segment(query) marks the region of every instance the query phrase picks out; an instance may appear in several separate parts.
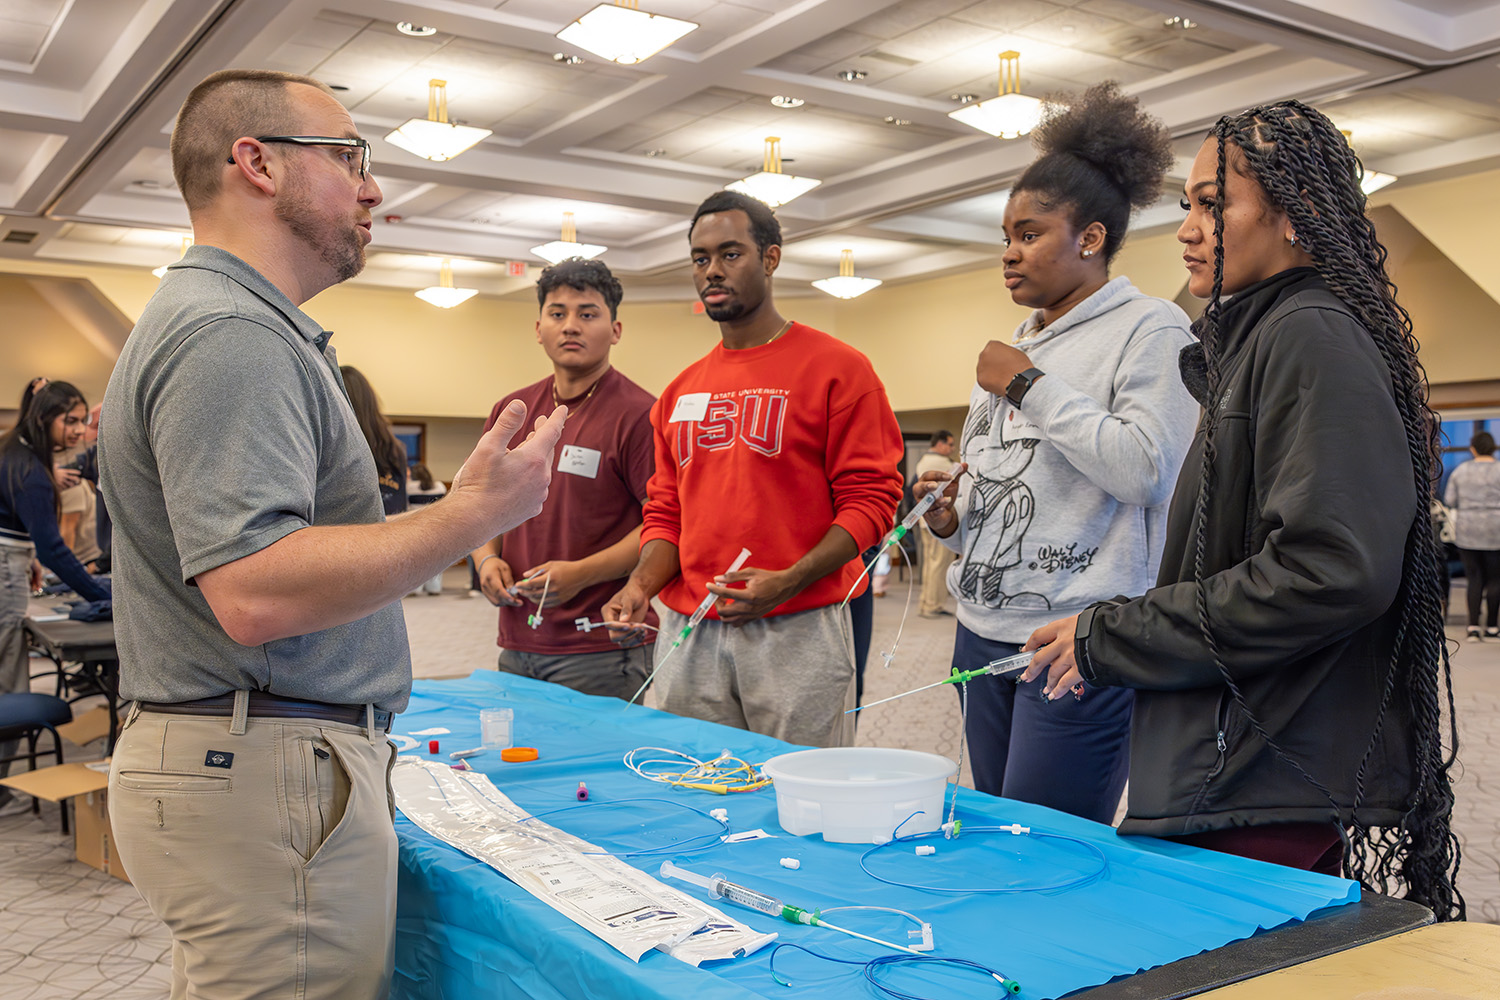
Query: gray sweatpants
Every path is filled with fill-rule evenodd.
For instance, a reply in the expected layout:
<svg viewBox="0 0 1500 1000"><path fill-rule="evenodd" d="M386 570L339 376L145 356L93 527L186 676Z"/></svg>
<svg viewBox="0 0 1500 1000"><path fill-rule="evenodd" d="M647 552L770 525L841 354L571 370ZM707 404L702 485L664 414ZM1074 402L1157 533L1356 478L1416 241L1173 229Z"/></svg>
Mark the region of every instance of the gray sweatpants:
<svg viewBox="0 0 1500 1000"><path fill-rule="evenodd" d="M627 648L580 654L546 654L509 650L500 651L497 667L501 671L563 685L586 694L615 697L624 700L630 699L644 683L649 673L647 666L651 655L650 648L637 646Z"/></svg>
<svg viewBox="0 0 1500 1000"><path fill-rule="evenodd" d="M853 745L853 716L843 713L854 707L855 686L850 619L845 607L832 606L752 621L737 628L709 619L701 623L674 654L655 680L657 705L666 711L765 734L795 744L827 747ZM669 637L678 635L688 618L667 608L656 648L656 661L660 663L672 647Z"/></svg>

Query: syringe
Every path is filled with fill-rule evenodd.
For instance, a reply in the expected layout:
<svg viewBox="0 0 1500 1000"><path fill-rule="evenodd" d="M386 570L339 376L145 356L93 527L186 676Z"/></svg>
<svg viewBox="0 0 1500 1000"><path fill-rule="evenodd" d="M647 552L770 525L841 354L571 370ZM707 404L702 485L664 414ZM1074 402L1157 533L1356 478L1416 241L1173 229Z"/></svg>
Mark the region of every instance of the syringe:
<svg viewBox="0 0 1500 1000"><path fill-rule="evenodd" d="M661 876L678 879L700 887L714 897L721 898L775 917L780 917L791 923L822 927L862 939L884 947L922 956L923 952L906 946L892 943L828 923L821 918L817 910L810 911L785 904L777 898L726 880L719 873L706 877L682 868L669 861L664 861L660 869Z"/></svg>
<svg viewBox="0 0 1500 1000"><path fill-rule="evenodd" d="M881 549L898 542L915 527L918 522L935 504L948 487L946 485L927 494L913 506L905 518L888 533L879 545ZM950 481L965 472L964 463L955 463L948 471Z"/></svg>
<svg viewBox="0 0 1500 1000"><path fill-rule="evenodd" d="M648 676L641 686L627 703L627 708L639 698L672 654L681 646L683 642L700 623L718 599L714 594L709 593L694 611L685 626L673 640L671 646ZM725 573L732 573L741 569L750 556L750 549L743 548Z"/></svg>
<svg viewBox="0 0 1500 1000"><path fill-rule="evenodd" d="M844 714L849 714L946 684L955 684L964 683L980 675L1003 676L1017 673L1024 670L1030 663L1034 655L1034 652L1024 652L992 661L979 668L966 671L955 670L947 677L939 681L846 711Z"/></svg>

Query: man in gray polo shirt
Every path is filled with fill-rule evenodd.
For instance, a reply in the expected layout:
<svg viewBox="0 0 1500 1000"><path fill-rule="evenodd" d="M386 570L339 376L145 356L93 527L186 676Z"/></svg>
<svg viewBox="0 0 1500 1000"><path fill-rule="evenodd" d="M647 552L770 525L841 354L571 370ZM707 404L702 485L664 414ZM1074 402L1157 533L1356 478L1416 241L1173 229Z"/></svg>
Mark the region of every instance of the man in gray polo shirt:
<svg viewBox="0 0 1500 1000"><path fill-rule="evenodd" d="M392 968L396 851L388 778L394 751L384 732L408 700L412 672L399 597L473 548L541 511L563 409L513 451L506 447L526 418L521 405L505 412L471 455L444 503L385 524L372 458L347 401L327 333L297 307L319 291L359 273L380 193L349 112L317 81L270 72L234 70L212 75L187 97L172 136L173 171L190 210L197 244L170 270L133 331L110 382L100 449L103 488L115 521L115 611L123 696L134 701L114 756L109 802L119 857L149 905L173 932L173 997L276 996L366 998L386 996Z"/></svg>

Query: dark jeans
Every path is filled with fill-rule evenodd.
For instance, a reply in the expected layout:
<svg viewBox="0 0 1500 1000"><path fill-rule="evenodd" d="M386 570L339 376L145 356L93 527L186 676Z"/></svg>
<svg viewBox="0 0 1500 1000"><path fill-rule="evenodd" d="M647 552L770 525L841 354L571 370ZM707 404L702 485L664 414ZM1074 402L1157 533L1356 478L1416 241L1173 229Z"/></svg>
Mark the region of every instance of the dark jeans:
<svg viewBox="0 0 1500 1000"><path fill-rule="evenodd" d="M1041 699L1045 673L1030 683L1018 684L1011 679L982 676L968 683L967 737L976 789L1008 798L1039 804L1106 824L1112 823L1129 771L1129 733L1134 691L1126 688L1088 688L1081 702L1068 695L1048 704ZM966 671L1019 651L1019 646L982 638L959 623L952 666Z"/></svg>
<svg viewBox="0 0 1500 1000"><path fill-rule="evenodd" d="M863 594L850 600L848 607L850 613L856 666L856 705L861 704L864 682L865 669L872 640L874 595L872 588L867 586ZM867 564L878 555L879 547L873 547L860 555L862 563Z"/></svg>
<svg viewBox="0 0 1500 1000"><path fill-rule="evenodd" d="M1486 604L1485 627L1493 629L1500 625L1500 550L1473 550L1459 548L1459 552L1465 571L1469 627L1477 627L1480 623L1481 602Z"/></svg>

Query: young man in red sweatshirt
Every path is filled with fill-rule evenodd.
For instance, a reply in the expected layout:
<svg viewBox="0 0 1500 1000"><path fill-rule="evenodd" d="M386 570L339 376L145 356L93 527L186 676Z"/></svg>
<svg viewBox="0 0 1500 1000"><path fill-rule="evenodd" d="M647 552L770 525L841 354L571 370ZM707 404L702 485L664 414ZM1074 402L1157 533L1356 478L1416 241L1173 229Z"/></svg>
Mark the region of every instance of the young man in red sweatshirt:
<svg viewBox="0 0 1500 1000"><path fill-rule="evenodd" d="M640 558L625 587L604 606L605 621L640 623L657 593L668 609L656 655L661 663L695 607L711 592L718 598L707 619L689 636L657 677L658 705L667 711L752 730L798 744L848 745L853 738L854 668L846 599L861 571L858 555L891 528L901 492L902 437L882 384L864 355L832 337L778 314L770 285L781 256L781 226L764 202L723 190L701 204L688 231L695 284L709 317L718 322L722 342L668 385L651 411L656 457L645 509ZM743 546L752 553L743 569L726 572Z"/></svg>

